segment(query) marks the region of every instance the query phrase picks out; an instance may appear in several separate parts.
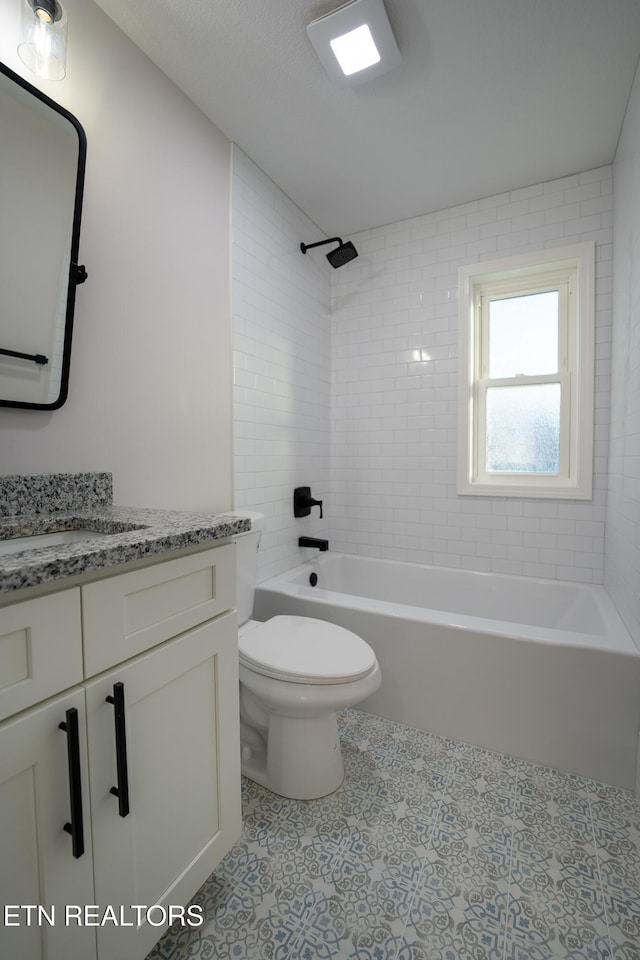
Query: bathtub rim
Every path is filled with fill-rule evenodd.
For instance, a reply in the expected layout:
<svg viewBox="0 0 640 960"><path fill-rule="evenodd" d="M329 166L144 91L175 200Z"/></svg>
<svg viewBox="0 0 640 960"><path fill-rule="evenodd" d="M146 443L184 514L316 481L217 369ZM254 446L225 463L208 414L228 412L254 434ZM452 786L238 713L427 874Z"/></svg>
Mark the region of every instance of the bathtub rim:
<svg viewBox="0 0 640 960"><path fill-rule="evenodd" d="M450 567L445 567L343 553L330 553L309 559L290 569L258 583L257 590L284 594L319 606L329 604L348 609L381 613L393 618L427 622L437 626L452 627L463 631L502 636L512 640L573 647L577 649L599 650L640 658L640 652L604 586L599 584L587 584L544 578L532 578L514 574L491 573ZM480 578L490 578L502 581L533 582L540 586L564 584L593 593L607 628L607 634L592 634L473 616L355 595L315 587L294 581L303 578L307 580L311 572L318 572L323 566L340 557L368 563L388 565L399 568L410 566L449 572L453 575L460 572Z"/></svg>

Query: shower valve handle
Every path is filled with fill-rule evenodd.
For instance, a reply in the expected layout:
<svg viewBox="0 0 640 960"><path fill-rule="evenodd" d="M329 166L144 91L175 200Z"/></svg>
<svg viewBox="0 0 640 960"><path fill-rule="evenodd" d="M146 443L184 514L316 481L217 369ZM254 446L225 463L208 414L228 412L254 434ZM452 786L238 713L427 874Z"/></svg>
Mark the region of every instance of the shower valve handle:
<svg viewBox="0 0 640 960"><path fill-rule="evenodd" d="M312 506L319 506L320 510L320 518L323 518L323 501L312 498L310 487L300 487L294 489L294 517L298 518L307 516L310 514Z"/></svg>

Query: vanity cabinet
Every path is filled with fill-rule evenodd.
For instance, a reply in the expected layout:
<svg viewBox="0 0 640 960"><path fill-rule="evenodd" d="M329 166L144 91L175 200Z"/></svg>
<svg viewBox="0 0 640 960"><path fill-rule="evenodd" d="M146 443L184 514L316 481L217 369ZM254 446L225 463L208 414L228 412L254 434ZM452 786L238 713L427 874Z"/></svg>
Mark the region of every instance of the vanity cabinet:
<svg viewBox="0 0 640 960"><path fill-rule="evenodd" d="M0 724L0 894L4 904L42 906L55 921L33 914L29 925L23 908L10 915L19 926L0 926L0 955L17 960L122 960L142 960L168 925L156 925L170 906L185 905L240 834L238 679L233 546L229 544L74 588L82 615L83 681ZM12 659L19 663L20 638L29 639L20 626L20 603L0 609L0 650L3 636L12 636ZM77 911L67 918L67 908L94 904L93 926L78 926ZM72 835L71 799L81 791L81 830L78 810ZM112 908L117 922L98 923L107 908ZM50 644L58 641L58 625L50 618ZM130 906L155 907L153 912L140 911L140 925ZM77 721L77 760L69 757ZM54 594L37 600L40 605L60 597Z"/></svg>

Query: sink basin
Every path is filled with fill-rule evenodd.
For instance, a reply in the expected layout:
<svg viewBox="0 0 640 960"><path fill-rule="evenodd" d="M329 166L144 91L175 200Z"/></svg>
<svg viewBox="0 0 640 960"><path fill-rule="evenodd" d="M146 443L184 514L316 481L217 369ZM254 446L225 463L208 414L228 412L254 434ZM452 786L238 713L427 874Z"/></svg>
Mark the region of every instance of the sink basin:
<svg viewBox="0 0 640 960"><path fill-rule="evenodd" d="M103 539L111 537L112 533L99 532L89 529L75 529L58 531L52 533L18 537L6 540L0 540L0 557L21 551L44 547L61 545L93 539Z"/></svg>

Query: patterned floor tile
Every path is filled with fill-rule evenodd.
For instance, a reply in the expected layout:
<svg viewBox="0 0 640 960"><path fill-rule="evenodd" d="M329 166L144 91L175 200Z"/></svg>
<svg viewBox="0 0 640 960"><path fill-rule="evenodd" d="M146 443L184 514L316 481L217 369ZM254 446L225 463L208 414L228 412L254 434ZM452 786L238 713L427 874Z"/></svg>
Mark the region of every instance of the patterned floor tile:
<svg viewBox="0 0 640 960"><path fill-rule="evenodd" d="M389 926L383 923L377 923L365 931L357 931L349 939L349 950L346 955L349 960L396 960L402 941L401 937L393 932ZM410 960L426 960L422 957L411 957Z"/></svg>
<svg viewBox="0 0 640 960"><path fill-rule="evenodd" d="M454 881L462 882L464 874L468 884L473 884L473 871L475 870L481 882L486 878L507 881L509 876L512 842L512 831L510 825L501 818L490 820L484 819L476 825L467 818L459 818L446 804L433 829L427 859L429 863L440 862ZM487 873L477 873L486 867Z"/></svg>
<svg viewBox="0 0 640 960"><path fill-rule="evenodd" d="M622 944L618 944L612 941L612 952L611 954L612 960L640 960L640 948L637 943L628 942Z"/></svg>
<svg viewBox="0 0 640 960"><path fill-rule="evenodd" d="M599 891L580 891L580 895L572 896L553 886L544 891L526 895L513 885L510 889L508 908L507 935L509 939L524 946L534 945L547 948L553 955L565 956L576 950L590 950L598 940L606 940L609 935L603 906Z"/></svg>
<svg viewBox="0 0 640 960"><path fill-rule="evenodd" d="M451 777L450 789L457 796L471 795L476 796L488 796L493 792L511 796L517 784L519 772L519 762L510 757L494 753L466 744L457 744L451 751L450 773Z"/></svg>
<svg viewBox="0 0 640 960"><path fill-rule="evenodd" d="M346 780L334 794L313 802L284 799L247 780L242 780L243 835L194 898L206 917L202 928L172 927L149 955L148 960L640 960L640 807L631 793L497 754L349 709L339 717Z"/></svg>
<svg viewBox="0 0 640 960"><path fill-rule="evenodd" d="M504 960L612 960L612 954L608 938L604 937L598 939L586 949L575 948L568 952L557 954L552 952L550 945L542 945L524 944L518 941L506 940ZM628 960L621 956L615 960Z"/></svg>
<svg viewBox="0 0 640 960"><path fill-rule="evenodd" d="M504 915L500 909L494 910L489 901L472 903L462 902L457 905L432 899L426 893L416 898L403 935L403 943L414 952L420 949L428 960L502 960L505 940Z"/></svg>
<svg viewBox="0 0 640 960"><path fill-rule="evenodd" d="M321 892L311 889L309 884L301 883L291 887L277 905L260 924L258 928L265 956L277 960L292 958L315 960L328 960L340 955L340 944L347 934L346 925L332 903Z"/></svg>
<svg viewBox="0 0 640 960"><path fill-rule="evenodd" d="M587 810L562 808L552 801L548 801L545 806L546 815L533 817L526 816L516 800L513 823L514 843L519 847L527 847L540 856L549 857L562 851L568 854L575 848L594 849L594 832Z"/></svg>
<svg viewBox="0 0 640 960"><path fill-rule="evenodd" d="M496 893L507 894L509 885L509 859L496 854L495 850L471 842L454 858L449 858L430 851L427 856L423 870L422 883L433 897L445 901L454 895L469 894L478 889L492 886Z"/></svg>

